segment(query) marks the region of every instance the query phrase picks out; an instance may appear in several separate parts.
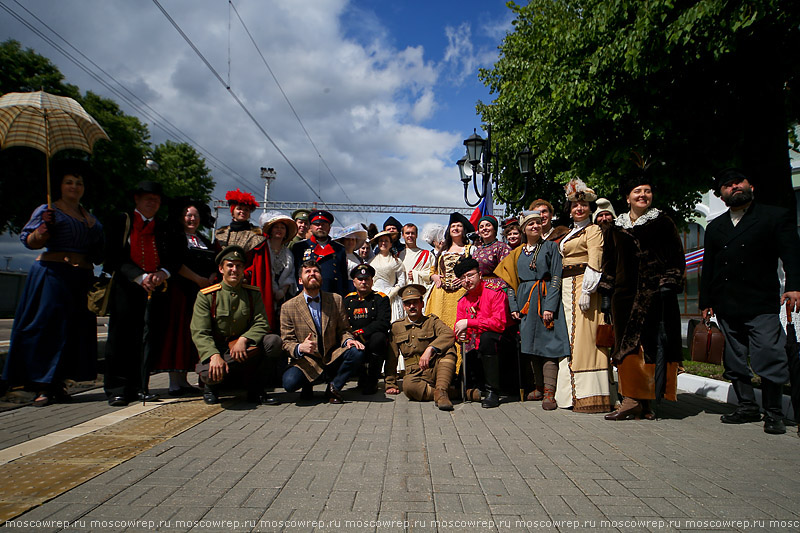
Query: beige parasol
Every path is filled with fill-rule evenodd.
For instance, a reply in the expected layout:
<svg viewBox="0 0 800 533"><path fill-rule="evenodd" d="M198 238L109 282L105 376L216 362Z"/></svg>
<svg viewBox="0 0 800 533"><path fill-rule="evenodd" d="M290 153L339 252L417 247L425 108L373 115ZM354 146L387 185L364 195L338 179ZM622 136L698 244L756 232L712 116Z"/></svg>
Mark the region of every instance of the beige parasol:
<svg viewBox="0 0 800 533"><path fill-rule="evenodd" d="M95 142L100 139L110 140L108 136L95 119L90 115L72 98L53 95L43 91L25 93L8 93L0 97L0 149L16 146L32 147L46 154L47 180L47 203L49 208L51 203L50 170L50 157L56 152L66 149L75 149L90 153Z"/></svg>

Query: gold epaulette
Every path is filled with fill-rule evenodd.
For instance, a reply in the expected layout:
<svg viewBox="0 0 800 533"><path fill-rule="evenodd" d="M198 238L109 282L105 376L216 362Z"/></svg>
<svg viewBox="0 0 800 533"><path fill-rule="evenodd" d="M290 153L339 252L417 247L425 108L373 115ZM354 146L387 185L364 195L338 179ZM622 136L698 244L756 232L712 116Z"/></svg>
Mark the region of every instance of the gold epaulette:
<svg viewBox="0 0 800 533"><path fill-rule="evenodd" d="M384 293L379 291L375 291L376 293L377 294L384 297L388 297L388 295Z"/></svg>
<svg viewBox="0 0 800 533"><path fill-rule="evenodd" d="M242 284L242 287L248 289L253 290L260 291L260 288L256 286L248 284Z"/></svg>
<svg viewBox="0 0 800 533"><path fill-rule="evenodd" d="M345 296L348 297L352 296L356 296L358 295L357 291L354 291L349 293Z"/></svg>
<svg viewBox="0 0 800 533"><path fill-rule="evenodd" d="M212 285L204 288L199 291L203 294L209 294L216 291L221 289L221 284L217 283L219 284Z"/></svg>

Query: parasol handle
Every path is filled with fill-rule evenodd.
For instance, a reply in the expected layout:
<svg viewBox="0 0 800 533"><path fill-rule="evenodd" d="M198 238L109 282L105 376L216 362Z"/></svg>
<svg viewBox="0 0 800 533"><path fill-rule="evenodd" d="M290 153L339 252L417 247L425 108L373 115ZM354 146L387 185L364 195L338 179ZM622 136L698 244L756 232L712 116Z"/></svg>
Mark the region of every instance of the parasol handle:
<svg viewBox="0 0 800 533"><path fill-rule="evenodd" d="M52 209L51 181L50 174L50 158L49 135L48 121L47 114L47 110L43 108L43 112L45 127L45 138L46 148L45 152L46 162L46 192L47 208Z"/></svg>

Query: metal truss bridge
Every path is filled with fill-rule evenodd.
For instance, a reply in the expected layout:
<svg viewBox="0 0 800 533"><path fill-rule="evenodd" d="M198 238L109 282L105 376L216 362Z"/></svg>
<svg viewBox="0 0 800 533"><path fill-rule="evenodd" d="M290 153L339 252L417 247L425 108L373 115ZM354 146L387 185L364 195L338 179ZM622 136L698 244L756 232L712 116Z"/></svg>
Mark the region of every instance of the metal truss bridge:
<svg viewBox="0 0 800 533"><path fill-rule="evenodd" d="M268 201L260 203L260 207L265 209L291 212L298 209L323 209L333 212L385 213L392 214L409 214L448 215L453 212L459 212L469 217L475 209L464 206L459 207L437 206L402 205L376 205L354 204L311 202ZM213 206L215 210L228 207L227 202L222 200L213 200Z"/></svg>

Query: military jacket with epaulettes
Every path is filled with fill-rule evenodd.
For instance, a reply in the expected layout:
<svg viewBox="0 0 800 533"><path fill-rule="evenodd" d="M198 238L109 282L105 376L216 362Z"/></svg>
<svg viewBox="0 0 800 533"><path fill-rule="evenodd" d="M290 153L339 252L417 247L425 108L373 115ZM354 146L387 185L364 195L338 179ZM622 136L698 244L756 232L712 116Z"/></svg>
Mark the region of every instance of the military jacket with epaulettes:
<svg viewBox="0 0 800 533"><path fill-rule="evenodd" d="M345 297L344 302L350 325L355 335L363 340L367 339L373 334L377 332L388 334L391 326L391 306L388 296L381 292L373 291L362 299L355 291L350 293Z"/></svg>
<svg viewBox="0 0 800 533"><path fill-rule="evenodd" d="M233 287L223 282L201 289L196 299L190 328L193 341L198 350L201 362L205 361L215 354L224 354L228 347L227 342L242 337L248 338L248 344L258 344L270 330L266 317L264 306L259 287L243 284Z"/></svg>

